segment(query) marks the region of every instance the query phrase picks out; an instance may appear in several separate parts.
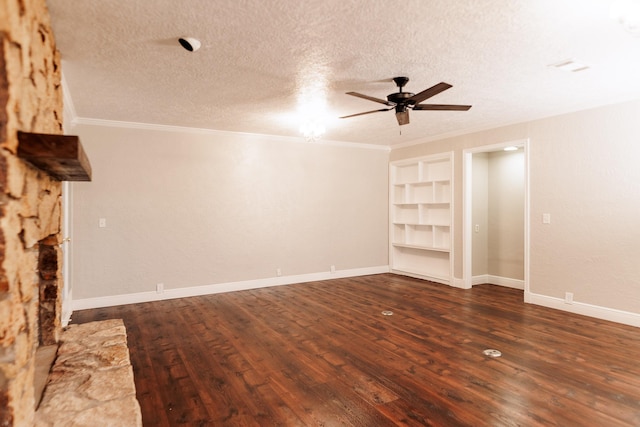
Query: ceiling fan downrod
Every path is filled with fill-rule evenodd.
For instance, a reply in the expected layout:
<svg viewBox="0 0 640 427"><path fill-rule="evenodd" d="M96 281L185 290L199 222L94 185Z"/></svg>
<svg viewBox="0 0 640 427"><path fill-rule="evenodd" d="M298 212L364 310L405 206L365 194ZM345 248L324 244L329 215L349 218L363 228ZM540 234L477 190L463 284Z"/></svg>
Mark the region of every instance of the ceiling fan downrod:
<svg viewBox="0 0 640 427"><path fill-rule="evenodd" d="M392 79L395 82L399 89L399 92L402 93L403 91L403 87L408 83L409 79L408 77L396 77Z"/></svg>

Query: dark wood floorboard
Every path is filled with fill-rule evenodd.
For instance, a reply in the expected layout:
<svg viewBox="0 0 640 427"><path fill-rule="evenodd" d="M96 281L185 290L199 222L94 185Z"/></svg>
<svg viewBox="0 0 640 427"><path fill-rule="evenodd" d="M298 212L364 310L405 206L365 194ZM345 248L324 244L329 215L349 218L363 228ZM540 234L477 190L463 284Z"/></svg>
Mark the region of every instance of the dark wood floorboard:
<svg viewBox="0 0 640 427"><path fill-rule="evenodd" d="M523 291L482 284L468 291L392 274L382 274L74 312L73 324L122 317L127 328L129 346L137 390L145 426L460 426L640 426L640 329L523 303ZM485 348L499 349L504 356L494 359L482 355ZM382 310L393 310L393 316L382 316Z"/></svg>

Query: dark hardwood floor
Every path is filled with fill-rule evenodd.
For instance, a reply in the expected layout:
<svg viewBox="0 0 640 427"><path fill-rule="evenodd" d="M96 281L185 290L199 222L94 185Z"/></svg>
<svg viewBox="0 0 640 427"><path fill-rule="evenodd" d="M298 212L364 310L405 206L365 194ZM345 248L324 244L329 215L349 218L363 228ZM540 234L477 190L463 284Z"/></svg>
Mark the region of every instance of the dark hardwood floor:
<svg viewBox="0 0 640 427"><path fill-rule="evenodd" d="M74 323L122 317L125 324L144 426L245 426L377 426L398 425L425 426L640 426L640 329L522 303L523 292L486 284L465 290L389 274L375 275L74 312ZM501 358L489 358L482 353L487 347L502 351ZM383 316L382 310L393 310L393 316Z"/></svg>

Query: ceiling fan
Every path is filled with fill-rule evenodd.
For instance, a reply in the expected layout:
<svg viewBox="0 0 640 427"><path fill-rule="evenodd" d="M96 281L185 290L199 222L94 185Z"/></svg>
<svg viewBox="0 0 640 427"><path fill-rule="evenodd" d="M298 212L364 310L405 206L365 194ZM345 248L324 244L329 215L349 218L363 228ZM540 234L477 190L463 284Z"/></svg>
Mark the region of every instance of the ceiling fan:
<svg viewBox="0 0 640 427"><path fill-rule="evenodd" d="M452 85L442 82L435 85L417 94L409 92L404 92L403 88L410 79L407 77L395 77L393 79L400 91L388 95L386 100L354 92L347 92L346 94L369 100L389 106L391 108L386 108L359 113L340 117L341 118L348 118L368 114L395 109L396 118L400 126L404 125L409 123L409 110L437 110L460 111L466 111L470 109L471 105L420 104L424 101L452 87Z"/></svg>

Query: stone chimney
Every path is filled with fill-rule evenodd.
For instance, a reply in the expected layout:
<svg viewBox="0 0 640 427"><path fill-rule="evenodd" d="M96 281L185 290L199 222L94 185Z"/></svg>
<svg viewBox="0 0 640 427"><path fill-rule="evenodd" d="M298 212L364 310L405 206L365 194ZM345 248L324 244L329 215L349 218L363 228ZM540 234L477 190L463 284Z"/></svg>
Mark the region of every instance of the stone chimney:
<svg viewBox="0 0 640 427"><path fill-rule="evenodd" d="M17 157L18 143L17 131L52 134L62 134L62 95L60 81L60 60L54 41L45 0L1 0L0 5L0 426L32 426L36 404L33 385L35 353L39 344L55 344L60 334L62 282L60 273L61 255L61 184Z"/></svg>

